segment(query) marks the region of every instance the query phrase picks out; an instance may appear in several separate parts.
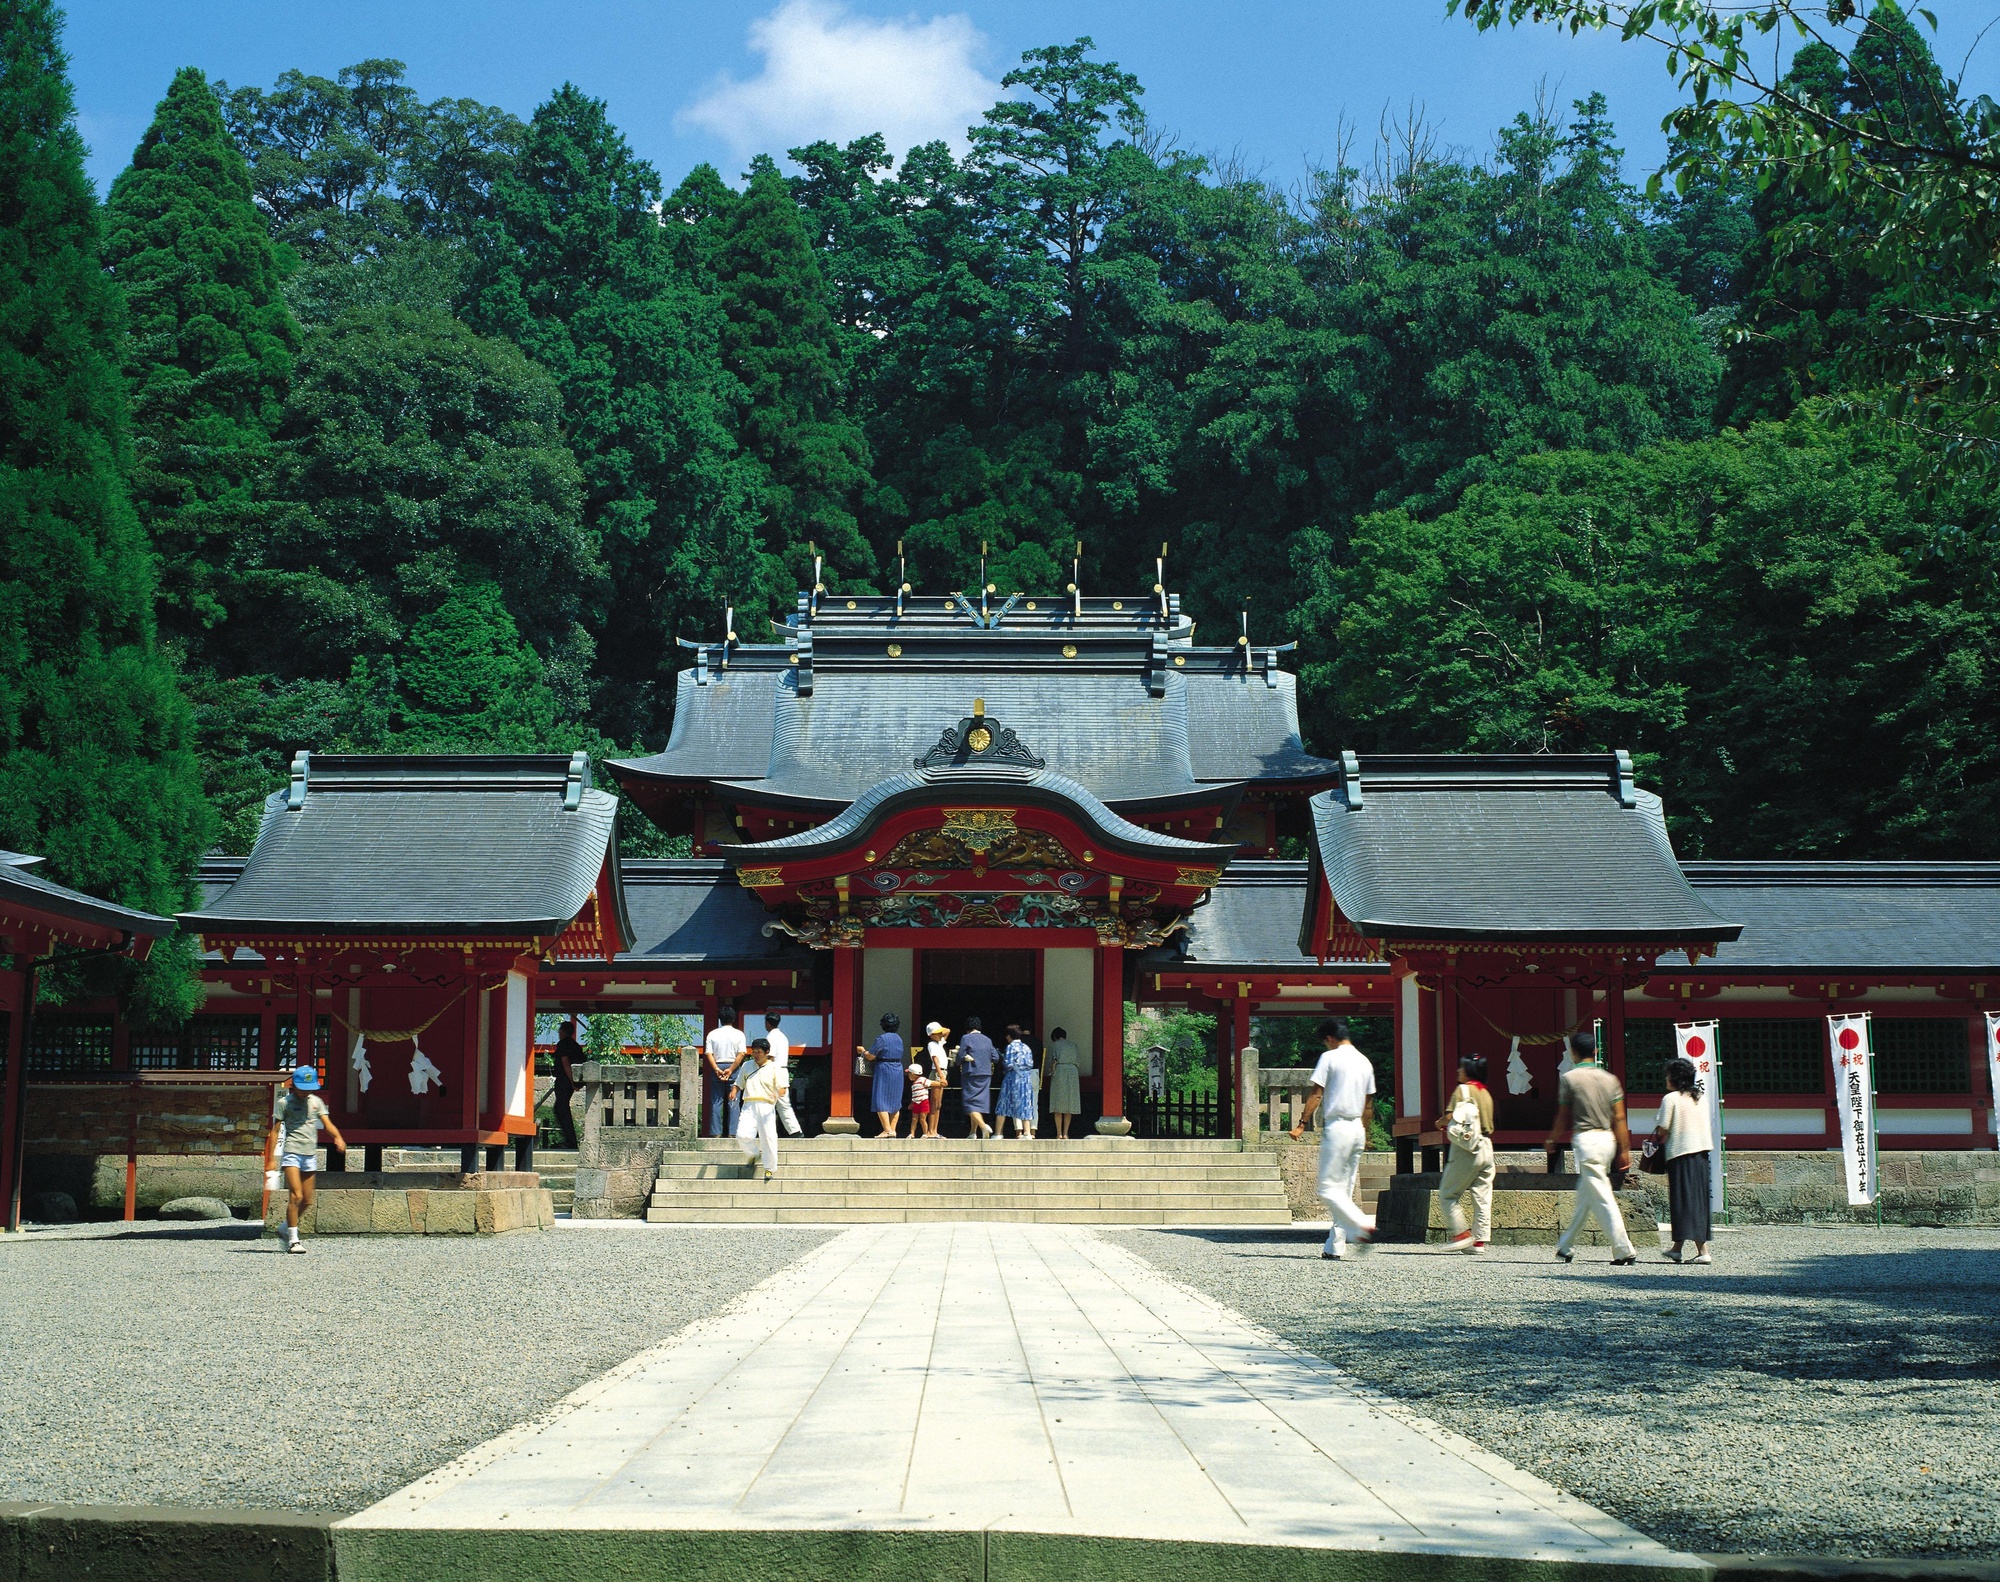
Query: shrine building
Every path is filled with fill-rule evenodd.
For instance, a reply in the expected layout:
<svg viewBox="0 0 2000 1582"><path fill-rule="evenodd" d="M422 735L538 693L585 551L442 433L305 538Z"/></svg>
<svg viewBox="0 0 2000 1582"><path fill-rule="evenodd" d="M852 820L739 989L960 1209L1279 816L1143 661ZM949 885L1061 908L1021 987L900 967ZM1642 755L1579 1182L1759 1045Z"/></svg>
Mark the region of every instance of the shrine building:
<svg viewBox="0 0 2000 1582"><path fill-rule="evenodd" d="M1628 755L1314 756L1300 740L1295 679L1269 644L1200 645L1174 594L1121 598L803 594L769 641L689 643L663 751L604 766L637 814L691 844L685 859L621 858L618 802L583 756L346 757L300 752L248 855L203 864L204 905L179 920L203 940L208 1001L185 1028L159 1036L89 1002L36 1018L26 1070L322 1064L336 1123L370 1154L393 1142L532 1153L535 1016L552 1011L677 1014L706 1031L726 1005L754 1031L775 1012L793 1042L800 1111L813 1131L874 1130L852 1056L891 1011L912 1040L928 1021L1024 1026L1038 1047L1060 1025L1083 1054L1085 1130L1126 1135L1125 1006L1189 1008L1216 1016L1216 1133L1243 1130L1241 1058L1266 1018L1347 1015L1364 1032L1403 1130L1433 1122L1462 1051L1487 1055L1502 1147L1538 1143L1550 1121L1563 1034L1597 1025L1639 1125L1650 1124L1677 1020L1720 1017L1731 1146L1816 1149L1837 1146L1824 1017L1861 1009L1874 1015L1883 1146L1960 1149L1994 1143L1983 1012L2000 990L2000 863L1680 862L1658 797L1636 783Z"/></svg>

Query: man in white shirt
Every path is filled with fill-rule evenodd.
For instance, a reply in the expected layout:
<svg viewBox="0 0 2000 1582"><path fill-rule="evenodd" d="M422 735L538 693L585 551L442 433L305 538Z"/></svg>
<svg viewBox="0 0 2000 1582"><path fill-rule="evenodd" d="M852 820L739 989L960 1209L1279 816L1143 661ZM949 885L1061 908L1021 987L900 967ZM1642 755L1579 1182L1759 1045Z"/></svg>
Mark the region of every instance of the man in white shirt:
<svg viewBox="0 0 2000 1582"><path fill-rule="evenodd" d="M802 1127L797 1119L790 1100L788 1083L789 1041L781 1029L781 1016L774 1012L767 1012L764 1019L766 1031L765 1038L771 1052L771 1064L787 1075L787 1088L776 1099L776 1118L789 1136L802 1136Z"/></svg>
<svg viewBox="0 0 2000 1582"><path fill-rule="evenodd" d="M1362 1213L1355 1200L1361 1157L1366 1145L1366 1116L1368 1104L1376 1089L1372 1064L1350 1041L1346 1022L1335 1018L1319 1025L1324 1051L1313 1071L1309 1092L1299 1121L1290 1132L1294 1140L1300 1139L1315 1112L1323 1109L1318 1194L1328 1203L1332 1224L1321 1257L1335 1262L1343 1257L1347 1237L1352 1235L1357 1252L1368 1248L1375 1229L1374 1220Z"/></svg>
<svg viewBox="0 0 2000 1582"><path fill-rule="evenodd" d="M740 1106L740 1089L732 1080L739 1066L744 1062L746 1047L744 1036L735 1025L735 1011L725 1006L717 1012L717 1025L707 1036L705 1042L705 1060L712 1082L709 1116L709 1136L726 1137L735 1135Z"/></svg>

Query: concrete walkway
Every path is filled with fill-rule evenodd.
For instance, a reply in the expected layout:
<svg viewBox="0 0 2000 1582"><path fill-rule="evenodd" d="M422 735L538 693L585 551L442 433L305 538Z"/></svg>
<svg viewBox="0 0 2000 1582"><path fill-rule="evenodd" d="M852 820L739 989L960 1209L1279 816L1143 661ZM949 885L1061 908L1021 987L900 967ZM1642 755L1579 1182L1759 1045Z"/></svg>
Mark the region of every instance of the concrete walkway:
<svg viewBox="0 0 2000 1582"><path fill-rule="evenodd" d="M1268 1574L1281 1545L1288 1577L1380 1577L1407 1564L1407 1575L1700 1577L1706 1569L1391 1402L1079 1227L964 1224L854 1228L801 1259L725 1310L586 1386L558 1407L338 1525L341 1577L603 1574L606 1565L695 1574L903 1576L1246 1576Z"/></svg>

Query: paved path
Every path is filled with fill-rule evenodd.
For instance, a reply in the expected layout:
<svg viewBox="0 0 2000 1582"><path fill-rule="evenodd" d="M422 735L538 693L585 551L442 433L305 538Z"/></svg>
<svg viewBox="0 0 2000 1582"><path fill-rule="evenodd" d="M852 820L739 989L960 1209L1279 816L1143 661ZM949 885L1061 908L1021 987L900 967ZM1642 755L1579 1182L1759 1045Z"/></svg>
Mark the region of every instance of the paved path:
<svg viewBox="0 0 2000 1582"><path fill-rule="evenodd" d="M1085 1229L1055 1226L959 1225L858 1227L806 1255L725 1311L580 1389L552 1413L499 1438L342 1523L358 1540L433 1532L818 1529L1051 1534L1592 1563L1637 1573L1699 1566L1256 1328Z"/></svg>

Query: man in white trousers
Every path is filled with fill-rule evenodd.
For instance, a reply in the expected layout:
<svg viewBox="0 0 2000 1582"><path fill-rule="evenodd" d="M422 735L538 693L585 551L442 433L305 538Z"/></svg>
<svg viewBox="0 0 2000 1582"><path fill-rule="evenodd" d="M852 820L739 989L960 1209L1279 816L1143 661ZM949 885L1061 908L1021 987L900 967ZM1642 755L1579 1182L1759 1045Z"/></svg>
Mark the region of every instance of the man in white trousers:
<svg viewBox="0 0 2000 1582"><path fill-rule="evenodd" d="M772 1052L772 1064L786 1074L787 1084L789 1080L789 1040L782 1030L780 1014L772 1012L765 1015L766 1040ZM802 1136L802 1127L797 1118L790 1100L788 1089L777 1101L776 1116L785 1133L793 1137Z"/></svg>
<svg viewBox="0 0 2000 1582"><path fill-rule="evenodd" d="M1319 1024L1324 1050L1313 1072L1308 1095L1299 1120L1290 1133L1294 1140L1300 1139L1316 1111L1323 1109L1318 1192L1328 1205L1332 1223L1321 1257L1332 1262L1342 1259L1350 1235L1357 1252L1367 1249L1375 1231L1375 1220L1363 1214L1355 1200L1361 1157L1366 1145L1366 1108L1376 1089L1372 1064L1350 1041L1346 1021L1334 1018Z"/></svg>
<svg viewBox="0 0 2000 1582"><path fill-rule="evenodd" d="M1612 1169L1630 1170L1631 1156L1623 1089L1617 1078L1597 1064L1596 1040L1586 1033L1571 1037L1570 1046L1576 1065L1561 1077L1559 1105L1545 1149L1555 1155L1573 1121L1578 1182L1572 1216L1556 1247L1556 1258L1566 1264L1574 1261L1573 1244L1593 1216L1600 1223L1613 1248L1613 1266L1634 1265L1637 1253L1623 1222L1610 1177Z"/></svg>
<svg viewBox="0 0 2000 1582"><path fill-rule="evenodd" d="M775 1178L778 1155L776 1109L788 1092L788 1075L774 1063L768 1041L759 1038L749 1046L749 1054L756 1064L742 1088L743 1100L735 1135L748 1163L755 1165L761 1158L763 1180L769 1181Z"/></svg>

